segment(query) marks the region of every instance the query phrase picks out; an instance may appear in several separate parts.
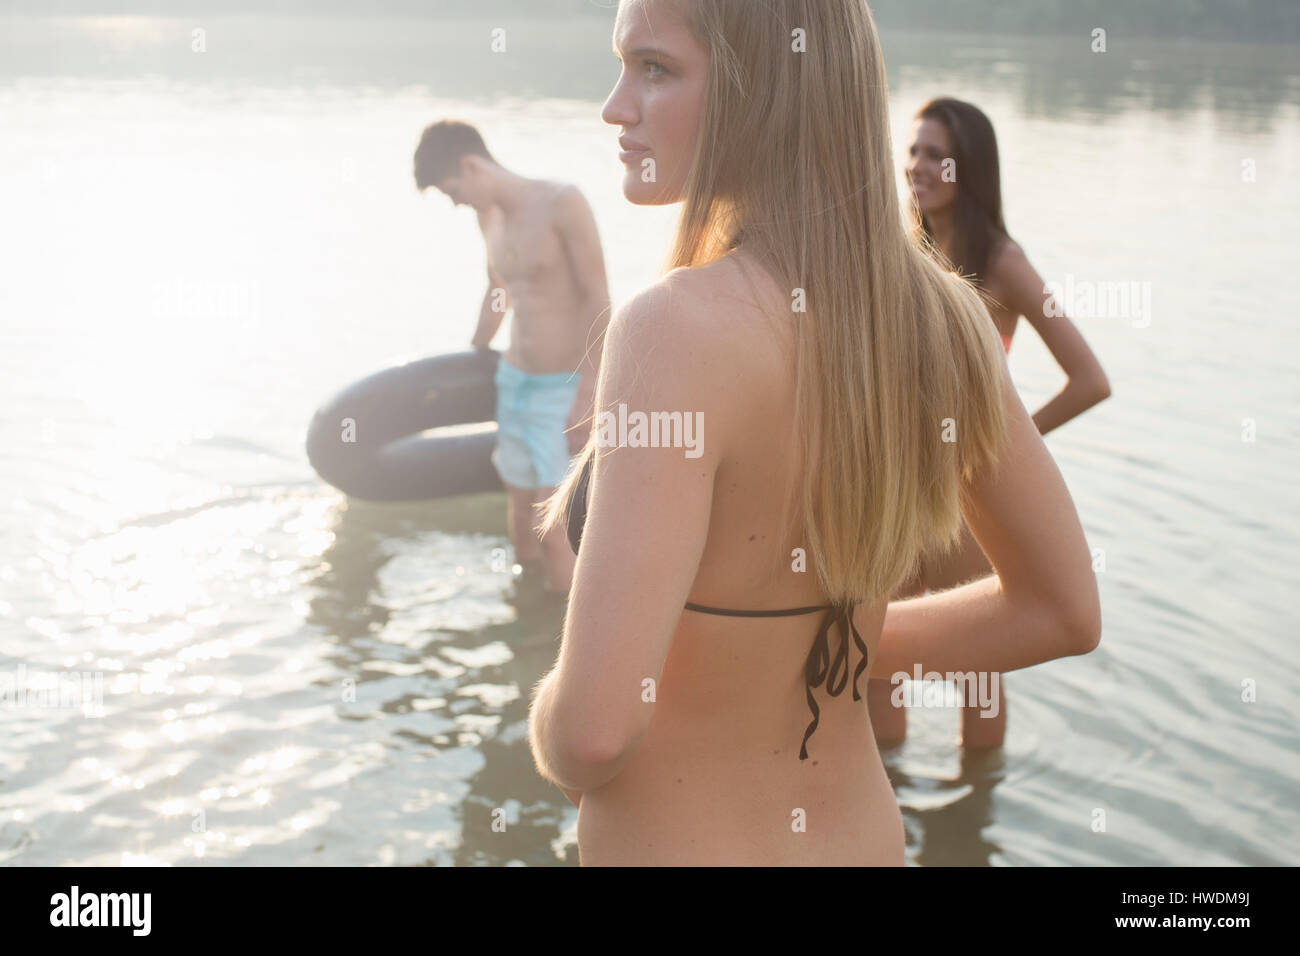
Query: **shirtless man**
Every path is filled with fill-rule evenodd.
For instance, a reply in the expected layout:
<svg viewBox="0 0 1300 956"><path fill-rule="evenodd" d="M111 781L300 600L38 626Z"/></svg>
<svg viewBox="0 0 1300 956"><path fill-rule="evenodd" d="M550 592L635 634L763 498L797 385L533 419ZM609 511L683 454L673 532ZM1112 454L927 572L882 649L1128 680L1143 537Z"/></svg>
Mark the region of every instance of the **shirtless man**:
<svg viewBox="0 0 1300 956"><path fill-rule="evenodd" d="M514 309L509 347L500 361L496 377L498 441L492 460L507 490L509 533L520 564L544 563L547 589L567 594L576 561L562 529L539 538L535 504L550 496L564 477L572 457L586 443L610 302L600 239L590 207L577 186L524 178L495 162L474 126L446 119L425 129L413 159L417 189L437 188L458 205L474 206L486 248L489 281L472 344L487 349L510 307Z"/></svg>

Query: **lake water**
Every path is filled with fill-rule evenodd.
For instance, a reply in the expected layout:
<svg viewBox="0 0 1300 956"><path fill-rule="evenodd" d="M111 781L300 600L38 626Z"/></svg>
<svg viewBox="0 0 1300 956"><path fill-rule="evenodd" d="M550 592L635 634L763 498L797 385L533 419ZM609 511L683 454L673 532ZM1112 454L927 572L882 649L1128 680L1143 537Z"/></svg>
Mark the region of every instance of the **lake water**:
<svg viewBox="0 0 1300 956"><path fill-rule="evenodd" d="M104 712L13 706L0 710L0 862L12 864L576 864L575 809L534 773L526 738L527 695L554 657L563 607L493 559L507 543L502 495L409 505L352 503L317 479L304 458L303 435L316 405L347 382L407 358L466 348L487 280L473 212L413 190L410 155L425 124L452 115L474 122L507 167L580 184L597 212L615 303L655 279L677 210L630 207L622 198L615 131L598 118L617 73L608 22L74 19L0 19L0 502L0 672L102 673ZM1292 49L1110 38L1107 54L1090 53L1087 38L989 38L885 33L897 154L915 106L941 92L978 102L998 126L1009 227L1045 278L1081 291L1119 282L1137 293L1122 314L1073 315L1111 378L1113 398L1047 437L1077 503L1091 546L1102 551L1103 642L1095 653L1008 675L1009 731L1000 754L962 760L954 711L912 709L907 743L884 754L905 818L911 864L1300 864L1300 767L1294 610L1300 547L1295 224L1300 218L1300 66ZM1021 322L1009 364L1031 412L1062 386L1061 374L1031 328ZM506 25L509 54L488 53L488 29ZM191 51L194 27L205 29L206 53Z"/></svg>

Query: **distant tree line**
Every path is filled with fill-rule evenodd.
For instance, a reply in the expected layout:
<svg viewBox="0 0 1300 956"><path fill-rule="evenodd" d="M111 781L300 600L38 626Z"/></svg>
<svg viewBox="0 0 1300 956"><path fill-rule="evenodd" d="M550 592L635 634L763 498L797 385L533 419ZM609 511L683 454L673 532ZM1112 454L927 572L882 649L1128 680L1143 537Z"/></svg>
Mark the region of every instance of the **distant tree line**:
<svg viewBox="0 0 1300 956"><path fill-rule="evenodd" d="M1125 35L1288 42L1300 41L1300 0L868 0L882 29L890 28L1002 34L1057 34L1106 28L1109 40L1120 40ZM212 16L227 14L453 17L534 16L547 18L582 15L612 18L618 0L0 0L0 13L67 15L97 15Z"/></svg>
<svg viewBox="0 0 1300 956"><path fill-rule="evenodd" d="M869 0L879 26L1009 34L1056 34L1086 32L1101 26L1112 40L1127 34L1158 37L1293 42L1300 38L1300 0L982 0Z"/></svg>

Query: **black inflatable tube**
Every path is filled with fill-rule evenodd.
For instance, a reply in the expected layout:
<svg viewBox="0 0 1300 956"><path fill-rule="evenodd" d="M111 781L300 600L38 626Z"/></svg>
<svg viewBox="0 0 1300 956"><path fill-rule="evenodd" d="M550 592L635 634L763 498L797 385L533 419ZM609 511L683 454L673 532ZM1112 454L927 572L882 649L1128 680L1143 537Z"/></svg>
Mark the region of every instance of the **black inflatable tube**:
<svg viewBox="0 0 1300 956"><path fill-rule="evenodd" d="M496 350L480 349L425 358L375 373L342 390L317 410L307 432L306 449L309 461L322 479L350 496L371 501L412 501L505 489L489 457L496 443L496 394L494 378L500 355ZM426 434L431 430L483 422L481 428Z"/></svg>

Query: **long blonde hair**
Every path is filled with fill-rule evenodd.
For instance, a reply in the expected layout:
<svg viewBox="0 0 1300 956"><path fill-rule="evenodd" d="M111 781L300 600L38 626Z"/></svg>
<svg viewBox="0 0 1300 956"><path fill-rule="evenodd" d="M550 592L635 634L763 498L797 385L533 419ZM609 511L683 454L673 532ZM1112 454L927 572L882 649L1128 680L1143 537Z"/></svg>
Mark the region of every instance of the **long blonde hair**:
<svg viewBox="0 0 1300 956"><path fill-rule="evenodd" d="M697 143L670 255L663 270L706 265L740 244L787 290L803 289L808 313L795 320L795 415L803 451L802 521L808 556L830 601L885 600L918 569L922 553L949 551L961 537L961 481L998 461L1005 432L1000 386L1003 352L975 289L936 264L905 228L897 194L883 59L873 19L863 0L671 0L711 55ZM595 445L594 430L581 456L545 508L544 531L567 520L567 499ZM806 52L795 52L800 36L806 38Z"/></svg>

